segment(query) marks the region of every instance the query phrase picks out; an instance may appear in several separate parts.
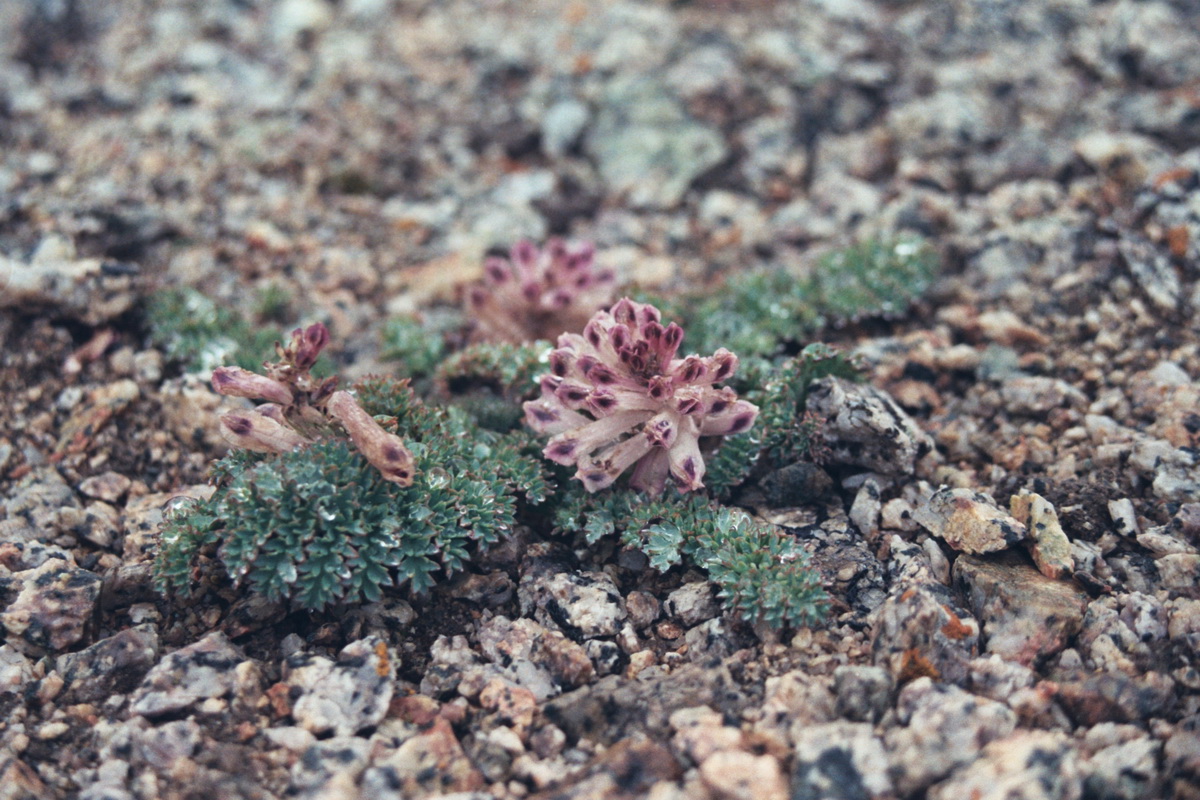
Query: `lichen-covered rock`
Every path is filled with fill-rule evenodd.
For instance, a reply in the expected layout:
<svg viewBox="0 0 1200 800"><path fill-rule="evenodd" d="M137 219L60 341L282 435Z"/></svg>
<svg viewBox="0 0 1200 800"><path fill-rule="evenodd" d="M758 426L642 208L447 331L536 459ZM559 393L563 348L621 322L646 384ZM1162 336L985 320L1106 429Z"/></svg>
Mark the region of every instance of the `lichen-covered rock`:
<svg viewBox="0 0 1200 800"><path fill-rule="evenodd" d="M159 649L158 629L152 624L143 624L119 632L98 642L79 652L64 654L57 659L56 669L65 682L62 700L69 703L100 702L115 694L123 694L133 690L157 660Z"/></svg>
<svg viewBox="0 0 1200 800"><path fill-rule="evenodd" d="M324 657L302 654L292 656L286 663L286 682L293 694L292 715L298 725L316 734L332 731L338 736L349 736L362 729L378 724L385 716L394 691L394 665L383 640L377 637L370 637L348 644L340 653L336 663Z"/></svg>
<svg viewBox="0 0 1200 800"><path fill-rule="evenodd" d="M257 671L223 633L214 631L193 644L171 653L150 670L132 697L131 710L135 714L147 717L155 717L189 708L200 701L243 693L251 682L257 683Z"/></svg>
<svg viewBox="0 0 1200 800"><path fill-rule="evenodd" d="M1074 572L1074 561L1071 555L1071 543L1062 528L1055 507L1038 494L1023 490L1010 498L1010 513L1025 526L1030 535L1030 552L1041 573L1050 578L1060 578Z"/></svg>
<svg viewBox="0 0 1200 800"><path fill-rule="evenodd" d="M795 758L792 779L792 798L824 798L828 800L855 800L862 797L888 796L894 792L886 753L883 743L870 724L838 721L801 728L795 739Z"/></svg>
<svg viewBox="0 0 1200 800"><path fill-rule="evenodd" d="M990 742L983 749L979 758L949 779L931 788L928 794L929 800L956 800L969 797L975 800L1077 800L1081 797L1082 785L1078 757L1068 738L1059 732L1021 730L1005 738Z"/></svg>
<svg viewBox="0 0 1200 800"><path fill-rule="evenodd" d="M1091 797L1101 797L1112 800L1138 800L1142 798L1162 796L1162 776L1159 766L1162 757L1163 743L1148 736L1136 726L1121 726L1103 723L1089 731L1084 741L1084 747L1091 751L1081 764L1085 795Z"/></svg>
<svg viewBox="0 0 1200 800"><path fill-rule="evenodd" d="M968 489L943 487L933 494L927 503L919 507L913 515L915 520L932 534L944 540L952 548L968 553L987 553L1005 549L1027 538L1027 531L1022 524L998 507L989 495Z"/></svg>
<svg viewBox="0 0 1200 800"><path fill-rule="evenodd" d="M978 697L951 685L935 683L928 678L919 678L904 688L898 697L897 708L899 720L905 727L889 729L885 736L894 786L902 797L919 791L948 774L953 770L978 758L980 749L989 742L1009 735L1016 728L1017 716L1003 704Z"/></svg>
<svg viewBox="0 0 1200 800"><path fill-rule="evenodd" d="M512 621L502 616L498 616L479 627L478 638L483 655L495 663L509 669L519 662L528 662L533 666L547 672L559 689L573 689L586 683L594 677L594 666L584 647L568 638L558 631L549 629L533 620L525 618Z"/></svg>
<svg viewBox="0 0 1200 800"><path fill-rule="evenodd" d="M606 744L614 743L636 730L651 736L668 735L670 714L680 709L704 705L736 717L746 706L748 699L726 665L688 665L667 674L660 673L632 682L615 675L603 678L590 685L558 697L544 706L546 717L573 739L584 737Z"/></svg>
<svg viewBox="0 0 1200 800"><path fill-rule="evenodd" d="M70 558L51 558L36 567L16 573L12 578L21 585L17 597L0 616L0 620L9 635L9 642L33 654L61 651L79 642L85 636L85 629L95 609L101 589L101 578L94 573L80 568Z"/></svg>
<svg viewBox="0 0 1200 800"><path fill-rule="evenodd" d="M1001 388L1001 396L1009 413L1041 415L1053 409L1073 405L1083 405L1086 401L1085 395L1077 388L1061 379L1039 376L1019 376L1006 381Z"/></svg>
<svg viewBox="0 0 1200 800"><path fill-rule="evenodd" d="M836 708L838 716L852 721L873 723L879 720L889 707L893 684L891 675L882 667L861 665L849 665L838 667L834 672L834 688L837 698Z"/></svg>
<svg viewBox="0 0 1200 800"><path fill-rule="evenodd" d="M822 433L831 451L831 461L859 466L884 474L912 474L916 461L933 449L932 439L884 391L868 385L856 384L837 377L826 377L814 383L809 390L807 409L826 420Z"/></svg>
<svg viewBox="0 0 1200 800"><path fill-rule="evenodd" d="M964 589L973 612L983 625L986 651L1028 666L1062 650L1072 636L1081 629L1088 598L1084 592L1073 584L1048 578L1026 564L1011 557L1003 560L990 560L964 555L956 559L953 569L955 582Z"/></svg>
<svg viewBox="0 0 1200 800"><path fill-rule="evenodd" d="M110 320L130 309L138 298L136 279L139 270L132 265L93 258L77 258L74 243L59 234L44 238L26 262L0 256L0 308L14 308L27 309L41 307L58 314L72 317L86 324L95 326Z"/></svg>
<svg viewBox="0 0 1200 800"><path fill-rule="evenodd" d="M621 595L611 577L602 572L571 572L549 575L539 580L536 589L538 609L569 636L578 640L615 635L626 617Z"/></svg>
<svg viewBox="0 0 1200 800"><path fill-rule="evenodd" d="M887 668L898 684L923 676L955 683L966 680L970 660L977 655L980 633L979 624L970 616L956 609L950 591L938 582L901 588L888 598L872 616L873 654L874 663Z"/></svg>
<svg viewBox="0 0 1200 800"><path fill-rule="evenodd" d="M321 790L331 790L341 782L348 781L350 788L367 766L370 746L367 740L352 736L338 736L314 743L307 747L292 766L288 792L303 797L328 797L330 794L321 794ZM331 793L335 798L341 795Z"/></svg>
<svg viewBox="0 0 1200 800"><path fill-rule="evenodd" d="M484 777L467 756L448 722L441 718L436 718L428 729L407 739L394 751L381 758L377 758L363 776L363 795L384 800L407 800L482 789L485 783Z"/></svg>
<svg viewBox="0 0 1200 800"><path fill-rule="evenodd" d="M709 581L696 581L686 584L668 594L664 607L666 614L677 618L684 627L691 627L715 617L721 613L721 606L716 594L716 586Z"/></svg>

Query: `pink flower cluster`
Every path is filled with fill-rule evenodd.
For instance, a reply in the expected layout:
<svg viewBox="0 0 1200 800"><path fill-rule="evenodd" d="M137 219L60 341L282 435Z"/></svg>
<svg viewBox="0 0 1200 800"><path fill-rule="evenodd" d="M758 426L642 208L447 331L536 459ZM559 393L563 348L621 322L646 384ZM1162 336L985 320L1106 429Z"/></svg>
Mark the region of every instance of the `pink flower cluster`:
<svg viewBox="0 0 1200 800"><path fill-rule="evenodd" d="M681 490L701 489L705 470L699 437L731 435L747 431L757 419L758 407L739 398L731 388L714 386L732 377L738 364L736 355L722 348L710 357L675 357L683 339L683 330L675 323L664 326L657 308L624 298L609 310L596 313L579 334L563 334L550 356L550 373L541 378L541 398L525 403L525 420L535 431L551 435L543 455L559 464L577 466L576 476L590 493L609 486L631 466L630 487L651 493L662 493L669 475Z"/></svg>
<svg viewBox="0 0 1200 800"><path fill-rule="evenodd" d="M413 457L401 439L383 429L359 404L351 393L336 389L337 378L317 379L309 373L321 351L329 343L329 333L323 324L317 323L302 330L295 330L287 347L276 344L280 362L264 364L267 375L260 375L238 367L219 367L212 374L212 385L219 394L268 401L247 412L236 411L224 414L220 420L222 436L234 446L258 452L282 453L310 443L313 438L331 430L334 422L343 429L360 452L386 479L402 486L410 486L414 476Z"/></svg>
<svg viewBox="0 0 1200 800"><path fill-rule="evenodd" d="M466 308L476 325L475 336L486 341L519 343L552 338L565 330L576 330L582 327L595 311L612 300L616 275L610 270L597 268L594 263L594 247L589 243L570 245L560 239L550 239L540 251L532 242L522 240L512 247L509 258L492 257L485 260L483 280L466 291Z"/></svg>

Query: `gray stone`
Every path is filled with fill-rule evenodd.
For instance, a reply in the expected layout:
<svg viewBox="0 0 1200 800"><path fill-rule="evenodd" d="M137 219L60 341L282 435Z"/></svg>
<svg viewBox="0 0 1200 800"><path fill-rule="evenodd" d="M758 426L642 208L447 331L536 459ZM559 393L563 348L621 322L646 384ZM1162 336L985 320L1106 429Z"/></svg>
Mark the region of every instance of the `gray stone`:
<svg viewBox="0 0 1200 800"><path fill-rule="evenodd" d="M1005 404L1006 410L1013 414L1042 415L1054 409L1070 406L1084 406L1088 399L1079 389L1061 379L1039 376L1020 376L1007 379L1000 388L1001 397Z"/></svg>
<svg viewBox="0 0 1200 800"><path fill-rule="evenodd" d="M1078 757L1066 736L1058 732L1022 730L997 741L992 741L984 747L978 759L949 779L931 788L927 796L931 800L956 800L969 797L975 800L1077 800L1081 797L1082 783Z"/></svg>
<svg viewBox="0 0 1200 800"><path fill-rule="evenodd" d="M891 728L885 735L895 788L902 797L918 792L958 768L975 760L981 748L989 742L1009 735L1016 728L1017 716L1003 704L978 697L951 685L935 683L928 678L919 678L901 690L897 704L898 719L904 727Z"/></svg>
<svg viewBox="0 0 1200 800"><path fill-rule="evenodd" d="M836 708L838 716L852 721L877 723L890 706L891 693L893 687L892 676L883 667L853 665L838 667L834 672L834 689L837 697Z"/></svg>
<svg viewBox="0 0 1200 800"><path fill-rule="evenodd" d="M135 689L158 658L159 646L157 628L151 624L143 624L119 632L79 652L59 656L55 668L65 682L62 700L69 703L100 702L115 694L125 694Z"/></svg>
<svg viewBox="0 0 1200 800"><path fill-rule="evenodd" d="M827 420L821 431L831 449L833 462L860 466L884 474L912 474L916 461L933 449L933 441L884 391L868 385L856 384L836 377L826 377L810 386L807 409Z"/></svg>
<svg viewBox="0 0 1200 800"><path fill-rule="evenodd" d="M238 669L245 661L244 657L221 632L213 632L194 643L170 654L150 670L132 696L131 712L148 718L184 710L203 700L229 696L240 690L249 676L245 669Z"/></svg>
<svg viewBox="0 0 1200 800"><path fill-rule="evenodd" d="M625 196L627 203L636 208L670 208L678 204L693 181L724 158L727 152L724 138L715 130L690 118L680 104L649 77L623 78L610 82L585 140L585 148L594 158L609 191Z"/></svg>
<svg viewBox="0 0 1200 800"><path fill-rule="evenodd" d="M563 695L545 704L544 711L547 718L564 731L572 741L584 737L609 745L637 731L652 737L669 735L669 716L676 710L704 705L735 718L749 702L726 665L696 665L688 664L666 674L655 672L635 681L628 681L614 675L603 678L588 686Z"/></svg>
<svg viewBox="0 0 1200 800"><path fill-rule="evenodd" d="M695 581L684 585L669 594L664 605L664 609L667 615L677 618L685 627L691 627L717 616L721 613L721 604L717 596L717 587L709 581Z"/></svg>
<svg viewBox="0 0 1200 800"><path fill-rule="evenodd" d="M540 612L569 635L580 640L615 635L626 617L621 595L611 577L602 572L572 572L554 574L539 580L536 585L537 603Z"/></svg>
<svg viewBox="0 0 1200 800"><path fill-rule="evenodd" d="M806 726L798 730L794 737L795 750L791 798L831 800L855 800L859 798L890 796L894 792L887 757L883 743L870 724L838 722Z"/></svg>
<svg viewBox="0 0 1200 800"><path fill-rule="evenodd" d="M94 573L77 567L72 560L51 557L39 566L16 573L12 579L21 586L17 597L0 616L0 620L9 635L9 642L31 653L39 654L61 651L80 641L96 607L101 587L101 578Z"/></svg>
<svg viewBox="0 0 1200 800"><path fill-rule="evenodd" d="M15 309L43 308L72 317L88 325L97 326L118 316L131 308L139 296L135 280L138 272L136 267L93 258L78 259L73 242L59 235L51 235L44 238L27 262L0 256L0 308Z"/></svg>
<svg viewBox="0 0 1200 800"><path fill-rule="evenodd" d="M982 623L986 651L1028 666L1062 650L1072 636L1080 631L1088 599L1086 593L1071 583L1049 579L1018 558L986 559L964 555L955 560L953 569L954 581L966 592L971 610Z"/></svg>
<svg viewBox="0 0 1200 800"><path fill-rule="evenodd" d="M1086 796L1104 798L1108 800L1139 800L1143 798L1162 796L1162 777L1158 765L1161 759L1163 743L1152 739L1139 731L1136 737L1101 748L1082 763L1083 783Z"/></svg>
<svg viewBox="0 0 1200 800"><path fill-rule="evenodd" d="M385 716L394 691L394 665L388 653L386 643L379 637L369 637L347 645L340 653L336 663L321 656L301 654L290 657L286 663L285 680L293 696L292 715L298 725L316 734L332 731L339 736L349 736L365 728L378 724Z"/></svg>
<svg viewBox="0 0 1200 800"><path fill-rule="evenodd" d="M319 790L328 787L336 780L349 779L351 787L367 766L369 759L370 743L365 739L353 736L338 736L309 745L291 767L289 793L305 797L316 797Z"/></svg>
<svg viewBox="0 0 1200 800"><path fill-rule="evenodd" d="M970 661L977 655L980 633L979 624L971 617L955 609L954 600L948 588L938 582L912 586L900 586L872 616L872 651L875 664L887 668L898 684L922 676L959 683L967 678Z"/></svg>

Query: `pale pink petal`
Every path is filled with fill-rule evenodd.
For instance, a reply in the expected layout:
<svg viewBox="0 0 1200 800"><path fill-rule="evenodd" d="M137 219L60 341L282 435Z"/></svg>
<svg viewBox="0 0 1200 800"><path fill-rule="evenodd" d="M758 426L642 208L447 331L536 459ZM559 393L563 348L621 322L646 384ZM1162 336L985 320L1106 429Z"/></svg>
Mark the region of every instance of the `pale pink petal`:
<svg viewBox="0 0 1200 800"><path fill-rule="evenodd" d="M707 415L700 426L700 435L706 436L713 435L727 436L745 432L753 426L759 412L758 406L744 400L739 400L727 406L721 413Z"/></svg>

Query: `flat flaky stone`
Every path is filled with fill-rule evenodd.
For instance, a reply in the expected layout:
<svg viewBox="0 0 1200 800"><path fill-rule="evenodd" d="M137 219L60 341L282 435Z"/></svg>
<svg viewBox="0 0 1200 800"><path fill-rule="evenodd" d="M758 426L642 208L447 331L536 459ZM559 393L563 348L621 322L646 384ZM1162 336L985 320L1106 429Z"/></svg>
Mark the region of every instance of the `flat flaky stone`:
<svg viewBox="0 0 1200 800"><path fill-rule="evenodd" d="M1081 630L1088 597L1084 592L1073 584L1048 578L1016 556L987 559L964 555L955 560L953 570L954 580L965 589L973 614L982 622L986 652L999 654L1004 658L1028 666L1062 650L1070 638Z"/></svg>
<svg viewBox="0 0 1200 800"><path fill-rule="evenodd" d="M933 449L932 439L895 402L886 392L868 385L857 384L836 377L827 377L812 384L807 401L807 409L827 420L821 432L831 450L833 462L860 466L884 474L912 474L916 461Z"/></svg>
<svg viewBox="0 0 1200 800"><path fill-rule="evenodd" d="M349 736L362 729L378 724L385 716L394 691L394 665L383 640L374 636L350 643L341 651L336 663L322 656L299 654L288 659L286 682L294 699L292 714L298 725L316 734L334 731L336 735Z"/></svg>
<svg viewBox="0 0 1200 800"><path fill-rule="evenodd" d="M1027 538L1028 533L1024 525L998 507L989 495L969 489L943 487L933 494L928 503L917 508L913 515L914 519L931 533L947 542L950 547L963 552L977 554L999 551Z"/></svg>
<svg viewBox="0 0 1200 800"><path fill-rule="evenodd" d="M101 576L78 567L71 561L58 557L48 559L36 567L16 573L13 577L21 583L20 593L0 618L10 643L28 652L37 654L60 651L80 641L96 606L101 587Z"/></svg>
<svg viewBox="0 0 1200 800"><path fill-rule="evenodd" d="M1025 525L1031 537L1030 552L1040 572L1047 577L1056 579L1074 572L1074 561L1071 554L1071 544L1061 526L1055 509L1051 503L1038 494L1024 490L1010 498L1011 515Z"/></svg>

